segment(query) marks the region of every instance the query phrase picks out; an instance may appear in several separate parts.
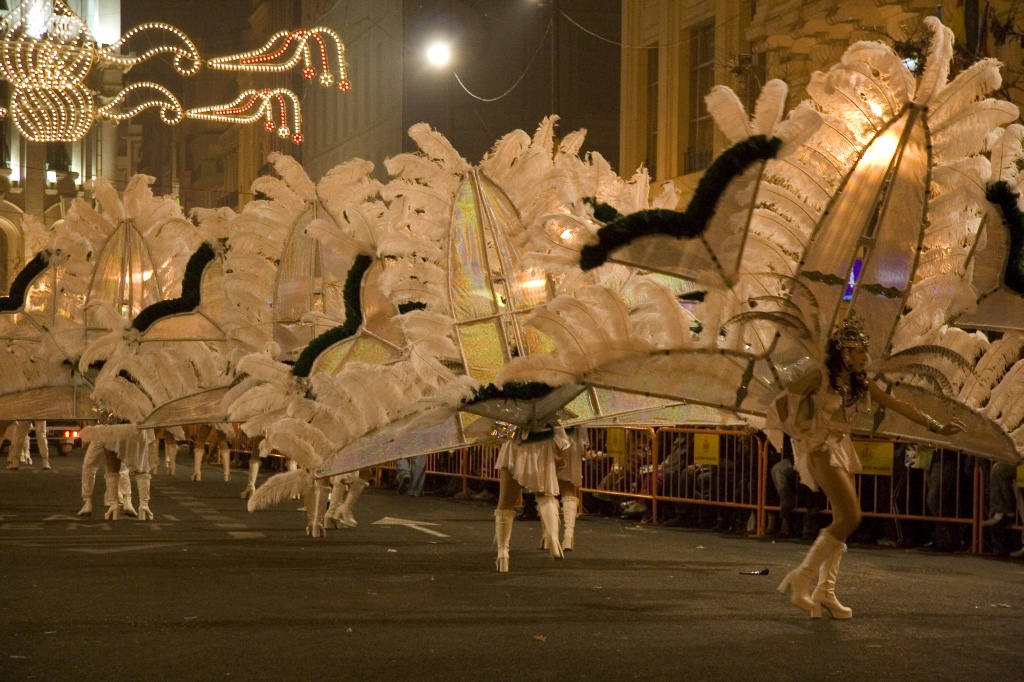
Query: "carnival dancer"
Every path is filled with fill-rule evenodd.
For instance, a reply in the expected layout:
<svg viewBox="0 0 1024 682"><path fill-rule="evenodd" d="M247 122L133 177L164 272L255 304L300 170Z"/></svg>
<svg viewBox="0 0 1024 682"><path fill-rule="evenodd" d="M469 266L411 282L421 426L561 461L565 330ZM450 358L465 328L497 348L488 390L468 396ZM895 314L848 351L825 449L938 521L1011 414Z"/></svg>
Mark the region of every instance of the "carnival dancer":
<svg viewBox="0 0 1024 682"><path fill-rule="evenodd" d="M845 322L828 340L823 366L812 368L791 384L774 402L774 414L769 414L769 427L777 427L791 436L794 450L794 465L804 483L814 491L820 486L832 506L833 522L821 531L800 564L785 576L778 588L781 593L790 593L792 603L815 618L821 617L823 606L836 619L852 618L852 609L841 604L834 593L840 561L847 548L845 542L860 523L861 513L853 475L862 469L850 435L850 422L855 411L870 411L872 400L937 434L949 436L966 430L965 423L955 417L944 424L908 403L893 397L867 376L868 340L852 312ZM818 575L817 587L809 591L816 571Z"/></svg>
<svg viewBox="0 0 1024 682"><path fill-rule="evenodd" d="M582 477L582 455L586 448L584 430L549 426L538 430L514 429L512 438L502 443L496 463L500 485L498 505L495 514L495 536L497 547L496 567L499 572L507 572L509 567L509 548L516 503L523 489L535 493L542 526L541 549L548 549L553 559L563 559L563 550L573 550L575 522L579 507L578 491ZM559 540L559 494L561 498L564 534Z"/></svg>

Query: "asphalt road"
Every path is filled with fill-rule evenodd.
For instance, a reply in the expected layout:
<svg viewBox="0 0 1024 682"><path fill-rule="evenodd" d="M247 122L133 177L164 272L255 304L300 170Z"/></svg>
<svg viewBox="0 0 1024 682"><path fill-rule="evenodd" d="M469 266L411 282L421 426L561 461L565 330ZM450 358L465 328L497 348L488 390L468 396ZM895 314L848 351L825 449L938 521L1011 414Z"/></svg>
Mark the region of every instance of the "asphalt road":
<svg viewBox="0 0 1024 682"><path fill-rule="evenodd" d="M357 509L358 529L330 531L325 539L307 538L298 501L250 514L240 497L246 473L235 469L231 483L222 482L219 468L206 466L202 483L189 481L190 465L180 461L177 477L154 476L154 522L102 521L102 477L95 496L97 515L78 519L80 450L43 472L38 466L0 473L0 680L607 680L1024 680L1024 562L906 550L852 547L843 562L838 593L856 612L851 621L810 620L774 590L781 577L806 552L806 543L756 540L692 530L658 528L591 516L579 519L576 550L559 563L538 549L539 523L515 523L509 574L494 572L492 504L433 497L409 498L388 490L367 490ZM766 567L769 575L743 575Z"/></svg>

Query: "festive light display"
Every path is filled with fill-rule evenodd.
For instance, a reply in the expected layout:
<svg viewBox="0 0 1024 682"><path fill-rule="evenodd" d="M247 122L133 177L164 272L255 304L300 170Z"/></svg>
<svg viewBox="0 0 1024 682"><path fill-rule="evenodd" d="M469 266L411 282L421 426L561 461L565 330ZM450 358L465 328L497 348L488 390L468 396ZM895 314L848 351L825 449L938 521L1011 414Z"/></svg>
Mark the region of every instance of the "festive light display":
<svg viewBox="0 0 1024 682"><path fill-rule="evenodd" d="M286 138L290 137L297 145L302 142L300 110L300 104L296 95L288 89L278 88L245 91L229 104L190 109L185 114L188 118L233 123L252 123L265 118L264 128L269 132L276 130L279 137ZM289 101L292 105L289 117ZM292 124L288 126L289 118Z"/></svg>
<svg viewBox="0 0 1024 682"><path fill-rule="evenodd" d="M296 94L284 88L247 90L230 103L186 109L166 87L152 82L131 83L111 98L104 100L84 83L96 65L114 65L127 69L159 54L173 54L173 68L184 77L197 74L203 62L195 45L181 30L167 24L150 22L132 28L111 46L99 47L84 21L68 8L64 0L22 0L0 23L0 77L12 84L10 107L0 107L0 118L10 115L21 135L33 142L66 142L82 140L96 120L124 121L149 108L159 108L162 122L173 126L186 118L234 123L253 123L262 119L266 130L301 144L301 107ZM351 90L344 60L344 45L332 29L318 28L279 32L258 50L212 59L205 63L214 70L281 74L302 63L302 74L308 81L317 78L323 87L337 86L342 93ZM127 57L119 52L138 44L141 51Z"/></svg>
<svg viewBox="0 0 1024 682"><path fill-rule="evenodd" d="M282 73L294 67L301 61L303 65L302 74L309 81L316 76L310 43L315 43L319 57L321 72L319 80L322 86L328 87L334 83L334 76L331 72L330 57L334 57L339 67L338 90L347 91L350 87L344 61L344 48L340 37L331 29L324 27L279 32L259 49L235 55L210 59L207 65L212 69L249 72ZM324 37L331 41L332 47L329 53Z"/></svg>

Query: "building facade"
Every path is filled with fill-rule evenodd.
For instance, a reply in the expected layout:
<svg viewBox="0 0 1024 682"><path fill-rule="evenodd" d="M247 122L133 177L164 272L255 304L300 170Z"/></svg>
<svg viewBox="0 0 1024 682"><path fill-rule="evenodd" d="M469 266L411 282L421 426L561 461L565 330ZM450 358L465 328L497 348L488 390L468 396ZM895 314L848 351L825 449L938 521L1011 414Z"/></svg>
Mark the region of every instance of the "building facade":
<svg viewBox="0 0 1024 682"><path fill-rule="evenodd" d="M924 43L923 17L937 14L955 31L962 60L968 62L980 56L993 56L1003 61L1004 96L1024 106L1020 31L1024 21L1024 5L1018 0L987 2L983 0L653 0L623 0L622 23L620 173L627 176L638 166L645 165L657 181L674 181L685 193L692 191L702 172L727 143L708 116L703 99L713 85L722 84L733 88L751 111L762 83L771 78L783 79L789 86L788 110L805 98L804 90L812 73L835 64L849 45L859 40L884 41L912 60ZM1002 40L999 27L1009 25L1009 35Z"/></svg>

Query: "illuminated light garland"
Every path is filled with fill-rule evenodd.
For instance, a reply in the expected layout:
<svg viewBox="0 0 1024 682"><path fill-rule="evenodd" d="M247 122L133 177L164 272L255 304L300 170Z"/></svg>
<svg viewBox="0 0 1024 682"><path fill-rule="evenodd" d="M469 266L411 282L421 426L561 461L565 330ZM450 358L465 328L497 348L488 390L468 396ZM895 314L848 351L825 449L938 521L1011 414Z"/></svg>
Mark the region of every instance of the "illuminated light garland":
<svg viewBox="0 0 1024 682"><path fill-rule="evenodd" d="M174 55L173 66L178 73L184 76L190 76L195 74L200 70L201 60L197 48L184 32L171 25L155 22L149 22L132 28L127 32L116 42L105 48L98 50L97 55L105 61L128 67L138 64L156 55L164 53L170 53ZM146 31L165 31L170 33L181 42L181 45L166 44L154 46L135 57L127 57L117 54L128 41ZM191 66L182 66L183 61L191 62Z"/></svg>
<svg viewBox="0 0 1024 682"><path fill-rule="evenodd" d="M160 54L172 54L175 71L186 77L198 72L203 62L194 43L178 28L161 22L148 22L131 28L113 44L100 49L82 18L71 11L64 0L23 0L0 21L0 77L10 82L12 93L9 107L0 107L0 117L10 116L23 137L34 142L67 142L81 140L98 118L123 122L150 108L159 108L161 121L171 126L186 118L227 122L250 123L263 118L265 129L299 144L303 141L299 98L290 90L249 90L227 105L186 110L167 88L152 82L132 83L112 97L97 104L97 93L85 85L86 78L97 63L108 63L128 68ZM335 84L342 93L351 90L341 38L328 27L278 32L258 50L209 60L208 67L218 70L281 73L303 62L302 76L310 80L317 76L310 39L319 50L320 84L325 87ZM123 56L117 53L144 34L154 44L153 35L169 37L167 42L149 47L136 56ZM144 90L160 93L127 108L126 103ZM331 71L331 61L337 62L337 79ZM330 49L325 39L334 40ZM291 100L291 120L287 100ZM277 103L276 121L273 101Z"/></svg>
<svg viewBox="0 0 1024 682"><path fill-rule="evenodd" d="M330 63L332 58L337 62L339 82L348 80L346 66L344 59L344 45L335 31L325 27L290 31L281 31L275 34L260 48L243 53L210 59L207 63L211 69L234 71L281 73L287 71L302 62L304 76L312 67L312 56L308 44L310 39L316 40L320 50L322 73L331 73ZM330 51L324 41L325 36L333 41L334 49ZM329 82L321 76L321 83L328 87L333 81L333 73ZM278 63L270 63L282 58ZM275 47L280 41L280 47ZM347 91L350 87L342 90Z"/></svg>
<svg viewBox="0 0 1024 682"><path fill-rule="evenodd" d="M264 129L270 132L276 131L281 138L291 137L293 143L300 144L303 139L301 132L301 107L298 97L290 90L283 88L275 89L255 89L245 91L230 103L190 109L184 112L185 118L226 123L253 123L264 119ZM289 123L289 99L292 113ZM275 120L275 103L279 121Z"/></svg>
<svg viewBox="0 0 1024 682"><path fill-rule="evenodd" d="M118 121L122 121L132 118L145 109L159 107L161 120L168 125L176 125L184 119L184 110L177 98L166 88L158 84L150 82L138 82L130 85L122 90L108 103L98 109L96 113L96 118L103 118ZM162 94L165 99L152 99L146 100L125 111L117 112L118 107L125 102L130 94L143 89L150 89L155 90Z"/></svg>

